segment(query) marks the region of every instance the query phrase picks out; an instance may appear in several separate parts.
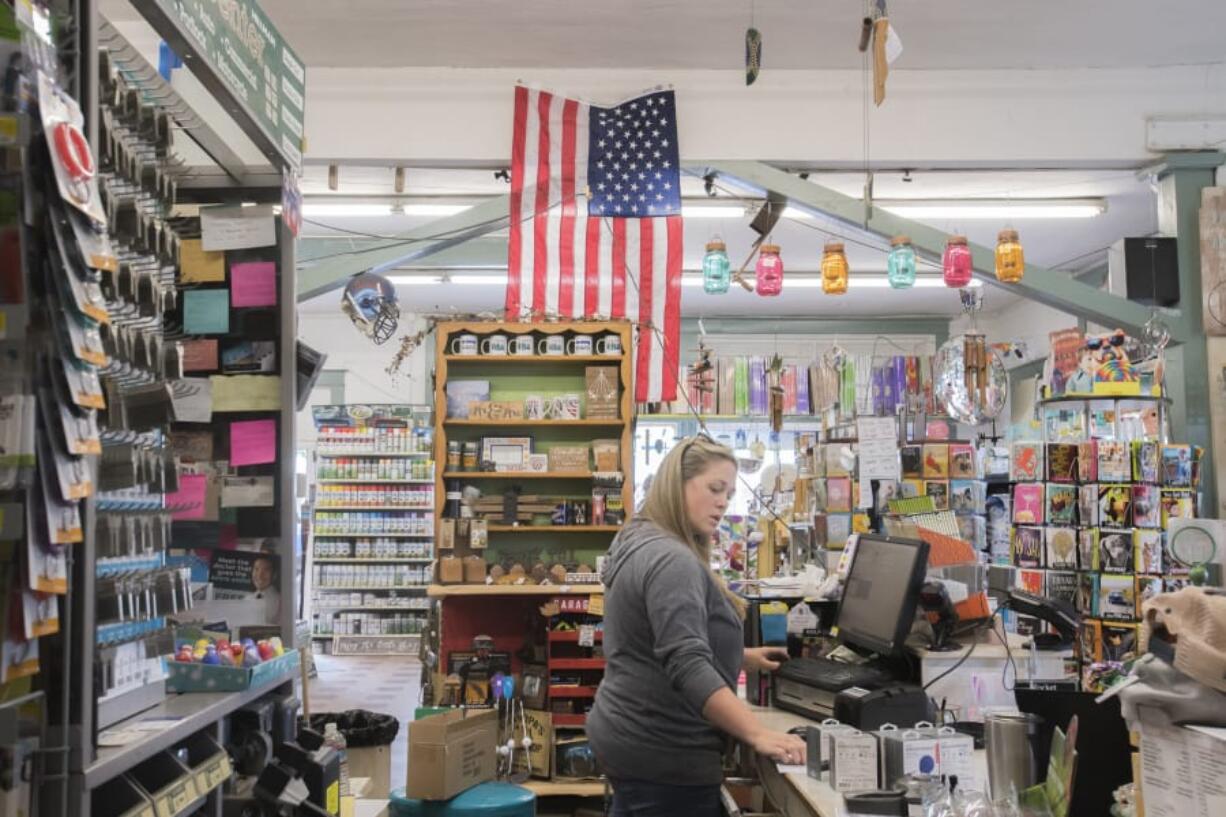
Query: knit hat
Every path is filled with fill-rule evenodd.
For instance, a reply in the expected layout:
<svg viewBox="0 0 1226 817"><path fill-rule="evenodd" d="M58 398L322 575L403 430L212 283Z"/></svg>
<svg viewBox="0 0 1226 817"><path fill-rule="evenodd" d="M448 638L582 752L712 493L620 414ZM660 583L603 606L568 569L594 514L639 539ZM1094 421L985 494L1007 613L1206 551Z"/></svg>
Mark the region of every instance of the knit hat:
<svg viewBox="0 0 1226 817"><path fill-rule="evenodd" d="M1155 636L1174 645L1174 668L1203 684L1219 691L1226 692L1226 595L1207 591L1200 587L1187 587L1177 592L1160 594L1145 602L1139 647L1142 652L1150 651L1150 637Z"/></svg>

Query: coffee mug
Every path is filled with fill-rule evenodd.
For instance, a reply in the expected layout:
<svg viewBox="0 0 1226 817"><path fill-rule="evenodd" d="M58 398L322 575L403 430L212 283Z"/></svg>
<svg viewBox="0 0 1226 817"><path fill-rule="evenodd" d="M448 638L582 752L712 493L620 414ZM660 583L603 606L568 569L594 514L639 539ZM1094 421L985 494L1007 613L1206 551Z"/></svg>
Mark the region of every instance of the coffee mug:
<svg viewBox="0 0 1226 817"><path fill-rule="evenodd" d="M567 354L575 356L588 356L592 355L593 345L593 338L589 335L579 335L567 342Z"/></svg>
<svg viewBox="0 0 1226 817"><path fill-rule="evenodd" d="M565 340L562 336L556 335L552 335L541 339L538 345L538 353L547 356L557 356L564 355L566 351L566 345Z"/></svg>
<svg viewBox="0 0 1226 817"><path fill-rule="evenodd" d="M479 345L478 339L475 335L469 334L464 334L456 337L452 340L450 347L450 352L457 355L468 356L478 355Z"/></svg>
<svg viewBox="0 0 1226 817"><path fill-rule="evenodd" d="M622 354L620 335L614 334L607 334L600 337L596 342L595 346L597 354L608 356L617 356Z"/></svg>
<svg viewBox="0 0 1226 817"><path fill-rule="evenodd" d="M512 336L510 344L510 354L513 356L535 356L535 342L532 336L527 334Z"/></svg>
<svg viewBox="0 0 1226 817"><path fill-rule="evenodd" d="M580 419L580 396L574 393L556 396L550 401L549 412L550 418L556 420L575 420Z"/></svg>
<svg viewBox="0 0 1226 817"><path fill-rule="evenodd" d="M527 395L524 399L524 413L525 419L532 420L542 420L546 418L546 406L545 399L539 395Z"/></svg>
<svg viewBox="0 0 1226 817"><path fill-rule="evenodd" d="M483 355L503 355L507 354L508 348L508 340L506 335L500 334L493 334L481 341L480 350Z"/></svg>

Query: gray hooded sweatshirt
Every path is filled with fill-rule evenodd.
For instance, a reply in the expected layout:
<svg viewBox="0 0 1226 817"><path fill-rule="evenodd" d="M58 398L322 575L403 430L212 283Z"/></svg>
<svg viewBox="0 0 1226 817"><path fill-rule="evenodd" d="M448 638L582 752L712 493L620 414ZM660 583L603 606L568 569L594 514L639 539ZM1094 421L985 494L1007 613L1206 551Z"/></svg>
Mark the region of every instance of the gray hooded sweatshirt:
<svg viewBox="0 0 1226 817"><path fill-rule="evenodd" d="M628 522L612 544L601 575L606 586L603 642L607 668L586 724L589 740L604 773L611 778L683 785L715 785L722 782L723 734L701 716L707 699L722 686L735 691L743 656L742 622L710 571L686 545L645 518Z"/></svg>

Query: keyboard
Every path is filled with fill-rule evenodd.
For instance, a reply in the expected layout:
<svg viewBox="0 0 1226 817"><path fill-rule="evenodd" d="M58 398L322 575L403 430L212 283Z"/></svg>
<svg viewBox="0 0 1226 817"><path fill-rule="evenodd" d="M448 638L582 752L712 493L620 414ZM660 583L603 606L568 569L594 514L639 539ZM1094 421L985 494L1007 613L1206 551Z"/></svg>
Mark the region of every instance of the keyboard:
<svg viewBox="0 0 1226 817"><path fill-rule="evenodd" d="M775 674L780 678L826 690L840 690L853 686L875 688L895 681L890 673L871 664L853 664L835 661L825 658L801 658L789 659Z"/></svg>

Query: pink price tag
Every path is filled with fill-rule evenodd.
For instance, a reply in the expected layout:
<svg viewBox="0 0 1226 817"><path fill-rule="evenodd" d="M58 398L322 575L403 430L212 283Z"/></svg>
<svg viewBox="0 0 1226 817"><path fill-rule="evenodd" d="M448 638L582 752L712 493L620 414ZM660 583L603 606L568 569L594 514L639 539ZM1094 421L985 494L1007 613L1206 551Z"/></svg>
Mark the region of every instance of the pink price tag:
<svg viewBox="0 0 1226 817"><path fill-rule="evenodd" d="M275 306L277 302L277 284L276 265L272 262L245 262L232 265L230 276L231 306L237 308Z"/></svg>
<svg viewBox="0 0 1226 817"><path fill-rule="evenodd" d="M272 419L237 421L230 424L230 464L235 467L239 466L261 464L274 462L276 458L276 422Z"/></svg>
<svg viewBox="0 0 1226 817"><path fill-rule="evenodd" d="M208 476L201 474L182 474L179 479L179 490L167 496L166 501L167 505L172 508L182 508L172 512L172 520L198 520L204 518Z"/></svg>

